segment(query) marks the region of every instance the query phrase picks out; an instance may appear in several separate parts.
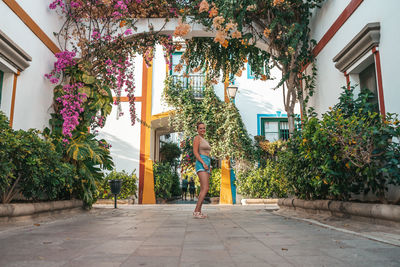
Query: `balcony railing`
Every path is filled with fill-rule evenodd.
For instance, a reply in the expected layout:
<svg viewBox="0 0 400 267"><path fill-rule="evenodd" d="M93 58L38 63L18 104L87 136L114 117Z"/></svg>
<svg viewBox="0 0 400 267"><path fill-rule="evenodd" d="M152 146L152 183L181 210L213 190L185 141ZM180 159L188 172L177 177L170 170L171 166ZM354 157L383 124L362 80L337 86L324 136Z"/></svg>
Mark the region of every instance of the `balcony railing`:
<svg viewBox="0 0 400 267"><path fill-rule="evenodd" d="M185 89L191 89L195 98L202 98L204 97L203 90L204 92L205 82L205 76L203 75L190 75L187 77L185 77L181 75L171 75L173 85L177 85L179 83Z"/></svg>

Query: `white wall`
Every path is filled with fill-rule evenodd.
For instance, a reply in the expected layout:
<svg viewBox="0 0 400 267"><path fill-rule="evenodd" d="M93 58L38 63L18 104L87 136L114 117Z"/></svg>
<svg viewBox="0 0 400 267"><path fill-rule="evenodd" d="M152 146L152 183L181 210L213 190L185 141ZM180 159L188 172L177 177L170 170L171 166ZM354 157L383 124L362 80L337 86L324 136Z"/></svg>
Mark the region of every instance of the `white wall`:
<svg viewBox="0 0 400 267"><path fill-rule="evenodd" d="M137 123L132 127L129 112L129 103L125 102L121 104L122 112L124 112L124 116L122 116L117 119L117 106L113 106L112 112L107 119L105 126L99 130L99 138L104 138L108 143L112 145L111 150L111 155L114 161L115 167L118 171L124 170L130 173L136 169L136 175L139 175L140 144L140 123ZM141 108L141 103L136 101L136 109L138 116L140 116Z"/></svg>
<svg viewBox="0 0 400 267"><path fill-rule="evenodd" d="M329 107L335 105L338 101L338 97L341 92L340 88L346 84L346 80L344 76L340 71L336 69L332 60L352 39L367 23L376 22L380 22L381 28L380 33L381 33L379 49L380 50L383 85L384 96L386 111L391 112L400 113L400 106L396 103L400 97L400 81L398 78L398 63L400 60L400 55L398 52L398 45L400 42L400 16L397 14L400 9L400 1L396 0L387 0L383 1L373 0L364 0L356 10L338 31L317 57L316 63L318 68L316 93L311 102L316 108L316 112L321 113L327 111ZM329 28L333 22L332 16L324 16L320 14L313 19L311 26L313 34L312 37L318 41ZM339 15L347 5L342 3L347 1L326 1L322 9L324 14L331 13Z"/></svg>
<svg viewBox="0 0 400 267"><path fill-rule="evenodd" d="M29 67L22 72L18 78L16 93L13 128L22 129L35 128L42 129L48 125L49 115L52 102L52 87L44 75L52 70L53 65L55 58L53 54L15 14L12 10L1 1L0 4L0 29L19 46L32 57L32 61ZM54 40L52 36L53 31L61 26L61 21L58 16L53 12L49 12L48 6L49 2L45 0L40 0L36 1L18 1L22 7L36 22L47 35ZM10 113L13 75L7 73L3 84L2 105L1 109L5 111L9 117Z"/></svg>
<svg viewBox="0 0 400 267"><path fill-rule="evenodd" d="M273 90L279 82L281 78L281 72L276 68L271 70L271 77L276 78L273 80L263 81L259 80L247 79L247 70L243 72L242 76L236 78L236 83L239 87L235 100L235 103L242 117L244 123L249 134L253 136L257 135L257 114L276 114L277 111L286 114L283 102L283 95L281 87L275 90ZM295 113L299 114L298 104L295 109Z"/></svg>
<svg viewBox="0 0 400 267"><path fill-rule="evenodd" d="M166 105L164 101L162 101L162 96L164 88L164 81L166 77L167 73L167 67L163 52L162 46L157 45L155 52L155 56L153 60L153 66L152 64L153 69L152 82L152 115L153 115L165 112L171 109Z"/></svg>

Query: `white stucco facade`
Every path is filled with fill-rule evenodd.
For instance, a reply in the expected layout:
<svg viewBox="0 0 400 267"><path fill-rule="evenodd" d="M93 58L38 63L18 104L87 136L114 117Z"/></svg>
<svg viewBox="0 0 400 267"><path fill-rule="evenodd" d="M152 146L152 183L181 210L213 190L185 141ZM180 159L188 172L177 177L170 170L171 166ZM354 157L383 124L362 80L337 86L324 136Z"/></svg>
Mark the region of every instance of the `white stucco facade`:
<svg viewBox="0 0 400 267"><path fill-rule="evenodd" d="M400 59L400 55L397 48L400 41L400 18L397 13L400 8L400 1L394 0L379 1L373 0L363 0L347 20L343 24L316 57L316 65L318 70L317 77L317 85L315 94L310 103L314 106L319 114L323 113L338 102L338 97L342 90L341 87L346 86L346 78L343 73L336 68L333 59L368 23L378 22L380 25L380 39L378 48L380 56L380 64L382 75L382 80L384 100L385 112L400 113L400 106L397 102L400 97L399 89L400 87L400 81L398 78L398 63ZM310 26L312 31L312 38L319 42L335 21L350 3L355 1L347 0L339 1L324 1L322 8L315 13ZM359 83L357 75L350 73L349 77L352 85ZM360 63L356 61L355 65Z"/></svg>
<svg viewBox="0 0 400 267"><path fill-rule="evenodd" d="M35 128L42 129L47 126L52 103L52 86L44 75L52 70L54 62L54 54L45 45L17 16L2 0L0 3L0 29L4 34L29 55L32 59L29 67L22 71L17 79L14 111L13 128L18 129L22 129ZM19 0L18 3L24 10L27 10L32 18L45 33L55 42L57 42L52 33L60 29L62 21L56 14L48 9L48 1L44 0L32 1L27 1ZM10 116L12 95L14 79L14 74L18 69L8 69L3 67L4 76L2 90L1 104L0 108L9 118ZM38 8L39 5L44 8Z"/></svg>

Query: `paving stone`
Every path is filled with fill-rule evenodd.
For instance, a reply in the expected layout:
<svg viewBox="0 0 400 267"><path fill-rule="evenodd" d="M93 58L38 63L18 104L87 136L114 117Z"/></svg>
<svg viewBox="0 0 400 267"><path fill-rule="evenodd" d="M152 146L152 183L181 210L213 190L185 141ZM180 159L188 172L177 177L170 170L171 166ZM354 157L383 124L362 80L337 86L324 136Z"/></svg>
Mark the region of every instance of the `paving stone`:
<svg viewBox="0 0 400 267"><path fill-rule="evenodd" d="M273 266L400 266L400 247L387 244L339 231L325 228L303 221L283 217L265 210L272 207L266 205L254 206L204 205L204 211L210 217L203 220L192 218L193 204L186 205L127 205L115 210L110 206L97 206L88 213L64 219L54 219L40 223L40 226L31 225L0 225L0 266L157 266L242 266L246 267ZM379 230L364 227L363 231L370 229Z"/></svg>

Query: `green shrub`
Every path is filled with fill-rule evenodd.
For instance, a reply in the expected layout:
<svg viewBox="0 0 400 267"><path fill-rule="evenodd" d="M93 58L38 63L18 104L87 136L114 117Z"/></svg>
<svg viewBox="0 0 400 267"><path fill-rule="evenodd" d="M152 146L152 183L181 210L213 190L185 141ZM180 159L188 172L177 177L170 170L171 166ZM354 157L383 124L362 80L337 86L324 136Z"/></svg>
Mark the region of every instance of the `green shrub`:
<svg viewBox="0 0 400 267"><path fill-rule="evenodd" d="M120 194L118 195L118 199L128 199L133 196L137 197L137 182L138 180L134 170L130 175L125 171L118 172L114 169L112 172L108 173L105 177L103 182L98 184L98 191L99 193L98 198L105 199L110 199L114 197L114 196L111 192L110 186L108 181L116 179L122 180L122 185Z"/></svg>
<svg viewBox="0 0 400 267"><path fill-rule="evenodd" d="M156 198L170 199L173 196L177 196L181 195L181 191L180 186L179 177L168 162L157 162L153 164L154 187Z"/></svg>
<svg viewBox="0 0 400 267"><path fill-rule="evenodd" d="M0 195L3 203L8 203L19 193L29 200L52 200L70 198L75 174L73 166L67 163L63 162L61 154L57 152L51 142L41 139L38 131L31 129L27 131L21 130L15 131L9 127L8 118L0 111Z"/></svg>
<svg viewBox="0 0 400 267"><path fill-rule="evenodd" d="M55 131L51 132L47 127L44 131L44 136L51 142L58 152L64 156L62 160L74 166L74 171L76 174L73 184L72 191L73 196L83 200L84 206L86 208L91 208L92 204L95 203L98 194L97 185L105 180L103 170L112 170L114 165L111 157L108 143L104 139L98 140L95 134L88 132L87 129L82 129L73 133L72 137L67 143L63 141L64 137Z"/></svg>
<svg viewBox="0 0 400 267"><path fill-rule="evenodd" d="M279 164L271 160L267 160L264 167L248 170L239 174L238 176L237 183L238 192L246 197L253 198L260 198L283 197L287 197L288 193L288 183L280 168Z"/></svg>
<svg viewBox="0 0 400 267"><path fill-rule="evenodd" d="M384 193L388 184L400 184L400 170L398 166L400 159L400 147L398 142L393 142L393 138L399 138L400 134L399 122L393 114L388 114L385 119L375 112L375 107L370 100L373 96L369 90L362 90L356 99L353 94L354 88L350 90L344 89L339 102L328 112L323 115L321 121L317 118L315 112L303 120L302 131L297 131L288 142L284 151L279 154L279 161L288 180L292 186L293 192L297 197L307 199L329 199L348 200L353 194L372 192L384 202Z"/></svg>
<svg viewBox="0 0 400 267"><path fill-rule="evenodd" d="M220 196L221 180L221 169L212 169L211 172L211 174L209 178L209 190L207 195L210 197L218 197Z"/></svg>
<svg viewBox="0 0 400 267"><path fill-rule="evenodd" d="M254 139L255 139L254 148L256 157L261 166L264 167L267 160L272 160L276 161L278 153L281 151L284 146L285 141L279 140L272 142L265 140L265 136L255 136Z"/></svg>
<svg viewBox="0 0 400 267"><path fill-rule="evenodd" d="M161 142L160 153L160 161L165 162L169 162L171 165L176 166L178 165L178 161L177 160L181 154L181 151L178 145L172 142Z"/></svg>

